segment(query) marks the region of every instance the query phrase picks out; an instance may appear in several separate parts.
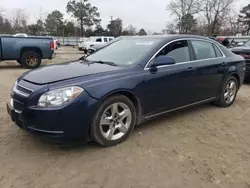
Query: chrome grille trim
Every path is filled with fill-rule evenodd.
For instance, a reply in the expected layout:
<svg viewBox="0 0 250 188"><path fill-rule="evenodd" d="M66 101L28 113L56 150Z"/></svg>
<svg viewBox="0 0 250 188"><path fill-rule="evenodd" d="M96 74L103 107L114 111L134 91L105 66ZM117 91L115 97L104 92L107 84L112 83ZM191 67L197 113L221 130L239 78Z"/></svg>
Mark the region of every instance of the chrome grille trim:
<svg viewBox="0 0 250 188"><path fill-rule="evenodd" d="M20 87L29 91L30 91L31 94L32 92L34 91L26 87L19 85L21 84L16 84L19 86L17 87Z"/></svg>
<svg viewBox="0 0 250 188"><path fill-rule="evenodd" d="M30 89L25 87L18 84L15 84L14 88L13 89L14 93L15 93L22 96L27 97L28 97L32 94L33 90ZM23 88L25 90L29 91L29 93L26 93L18 89L18 87Z"/></svg>

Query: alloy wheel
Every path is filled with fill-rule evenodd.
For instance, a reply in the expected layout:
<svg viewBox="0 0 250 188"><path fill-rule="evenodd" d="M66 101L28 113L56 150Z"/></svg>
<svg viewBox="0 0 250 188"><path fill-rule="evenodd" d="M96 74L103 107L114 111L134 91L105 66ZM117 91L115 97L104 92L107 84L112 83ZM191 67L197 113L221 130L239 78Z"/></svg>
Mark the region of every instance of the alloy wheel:
<svg viewBox="0 0 250 188"><path fill-rule="evenodd" d="M117 140L123 137L128 131L131 125L132 121L132 114L130 109L126 104L122 103L113 103L113 104L106 108L103 113L101 117L100 123L100 127L101 133L107 140Z"/></svg>
<svg viewBox="0 0 250 188"><path fill-rule="evenodd" d="M224 99L227 104L228 104L232 103L236 95L237 91L237 85L235 81L234 80L230 80L227 84L224 92Z"/></svg>
<svg viewBox="0 0 250 188"><path fill-rule="evenodd" d="M27 64L30 66L35 66L37 63L37 58L34 56L31 55L27 57L26 60Z"/></svg>

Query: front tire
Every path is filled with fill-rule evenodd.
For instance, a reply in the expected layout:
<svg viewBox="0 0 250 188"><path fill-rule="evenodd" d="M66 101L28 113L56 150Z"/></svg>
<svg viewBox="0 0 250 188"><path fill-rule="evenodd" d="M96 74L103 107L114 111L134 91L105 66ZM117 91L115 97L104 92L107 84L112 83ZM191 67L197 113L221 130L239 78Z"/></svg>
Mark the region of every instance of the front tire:
<svg viewBox="0 0 250 188"><path fill-rule="evenodd" d="M107 147L113 146L118 144L126 140L134 129L136 121L136 111L135 107L131 101L126 97L122 95L117 95L110 97L103 102L96 113L93 119L91 126L91 135L94 141L102 146Z"/></svg>
<svg viewBox="0 0 250 188"><path fill-rule="evenodd" d="M24 52L21 57L21 62L24 67L29 69L33 69L38 68L41 64L41 55L36 52L30 51L26 51L28 52Z"/></svg>
<svg viewBox="0 0 250 188"><path fill-rule="evenodd" d="M214 103L217 105L221 107L227 107L231 106L234 102L236 98L239 86L239 84L236 78L232 76L230 76L225 82L222 89L221 88L221 93L219 99Z"/></svg>

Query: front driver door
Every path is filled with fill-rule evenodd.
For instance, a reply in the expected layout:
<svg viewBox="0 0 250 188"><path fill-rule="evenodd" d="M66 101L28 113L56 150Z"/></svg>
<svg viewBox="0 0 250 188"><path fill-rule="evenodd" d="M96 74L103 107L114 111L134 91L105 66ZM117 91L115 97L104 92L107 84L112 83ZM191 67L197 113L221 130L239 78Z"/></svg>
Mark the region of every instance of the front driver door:
<svg viewBox="0 0 250 188"><path fill-rule="evenodd" d="M167 44L155 57L162 55L170 56L176 60L176 64L172 65L168 65L157 67L157 70L150 69L150 62L145 71L147 71L146 80L145 85L146 83L148 89L147 93L146 112L145 110L146 117L150 117L156 114L160 113L192 104L195 101L194 96L194 89L193 87L196 80L197 73L196 69L193 65L193 58L189 44L187 40L180 40Z"/></svg>

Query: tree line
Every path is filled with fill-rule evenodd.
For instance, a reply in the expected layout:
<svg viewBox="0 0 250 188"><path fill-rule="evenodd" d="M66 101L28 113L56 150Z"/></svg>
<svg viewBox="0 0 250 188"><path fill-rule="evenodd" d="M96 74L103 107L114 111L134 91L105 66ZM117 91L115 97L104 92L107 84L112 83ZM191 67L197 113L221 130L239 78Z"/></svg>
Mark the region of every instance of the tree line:
<svg viewBox="0 0 250 188"><path fill-rule="evenodd" d="M118 18L110 21L106 28L103 28L100 23L101 23L100 14L97 7L93 6L88 0L72 0L67 3L66 9L67 13L73 17L75 21L68 21L64 19L64 15L59 11L57 9L45 16L41 16L34 24L27 24L27 20L28 18L24 10L18 9L13 12L13 16L12 20L8 19L4 16L4 9L0 10L0 33L3 34L26 33L30 35L41 35L64 36L72 36L85 37L103 35L105 36L110 35L114 36L127 35L147 35L146 31L141 28L138 32L134 26L130 25L126 28L123 28L122 20Z"/></svg>
<svg viewBox="0 0 250 188"><path fill-rule="evenodd" d="M72 16L73 20L69 21L64 19L65 15L56 9L47 15L42 15L37 19L36 23L31 24L27 24L28 17L23 9L14 10L12 19L9 19L4 16L4 10L0 8L0 33L4 34L25 33L33 35L73 36L84 37L103 35L106 36L111 35L116 37L122 35L147 35L147 32L143 28L138 31L132 24L125 28L124 29L122 19L118 18L110 20L109 24L104 29L101 24L100 14L97 7L92 5L88 0L70 0L66 6L66 13ZM208 36L217 35L234 35L239 33L244 34L250 34L250 4L243 7L239 13L234 12L231 7L237 0L171 0L167 7L167 11L171 11L173 21L169 23L163 31L163 32L172 34L177 33L183 33L204 35Z"/></svg>
<svg viewBox="0 0 250 188"><path fill-rule="evenodd" d="M165 31L169 33L186 33L204 35L208 36L219 35L235 35L239 33L245 35L250 35L250 4L246 4L240 11L239 13L234 12L232 5L234 5L238 2L235 0L171 0L166 9L171 11L172 15L175 19L174 22L167 24Z"/></svg>

